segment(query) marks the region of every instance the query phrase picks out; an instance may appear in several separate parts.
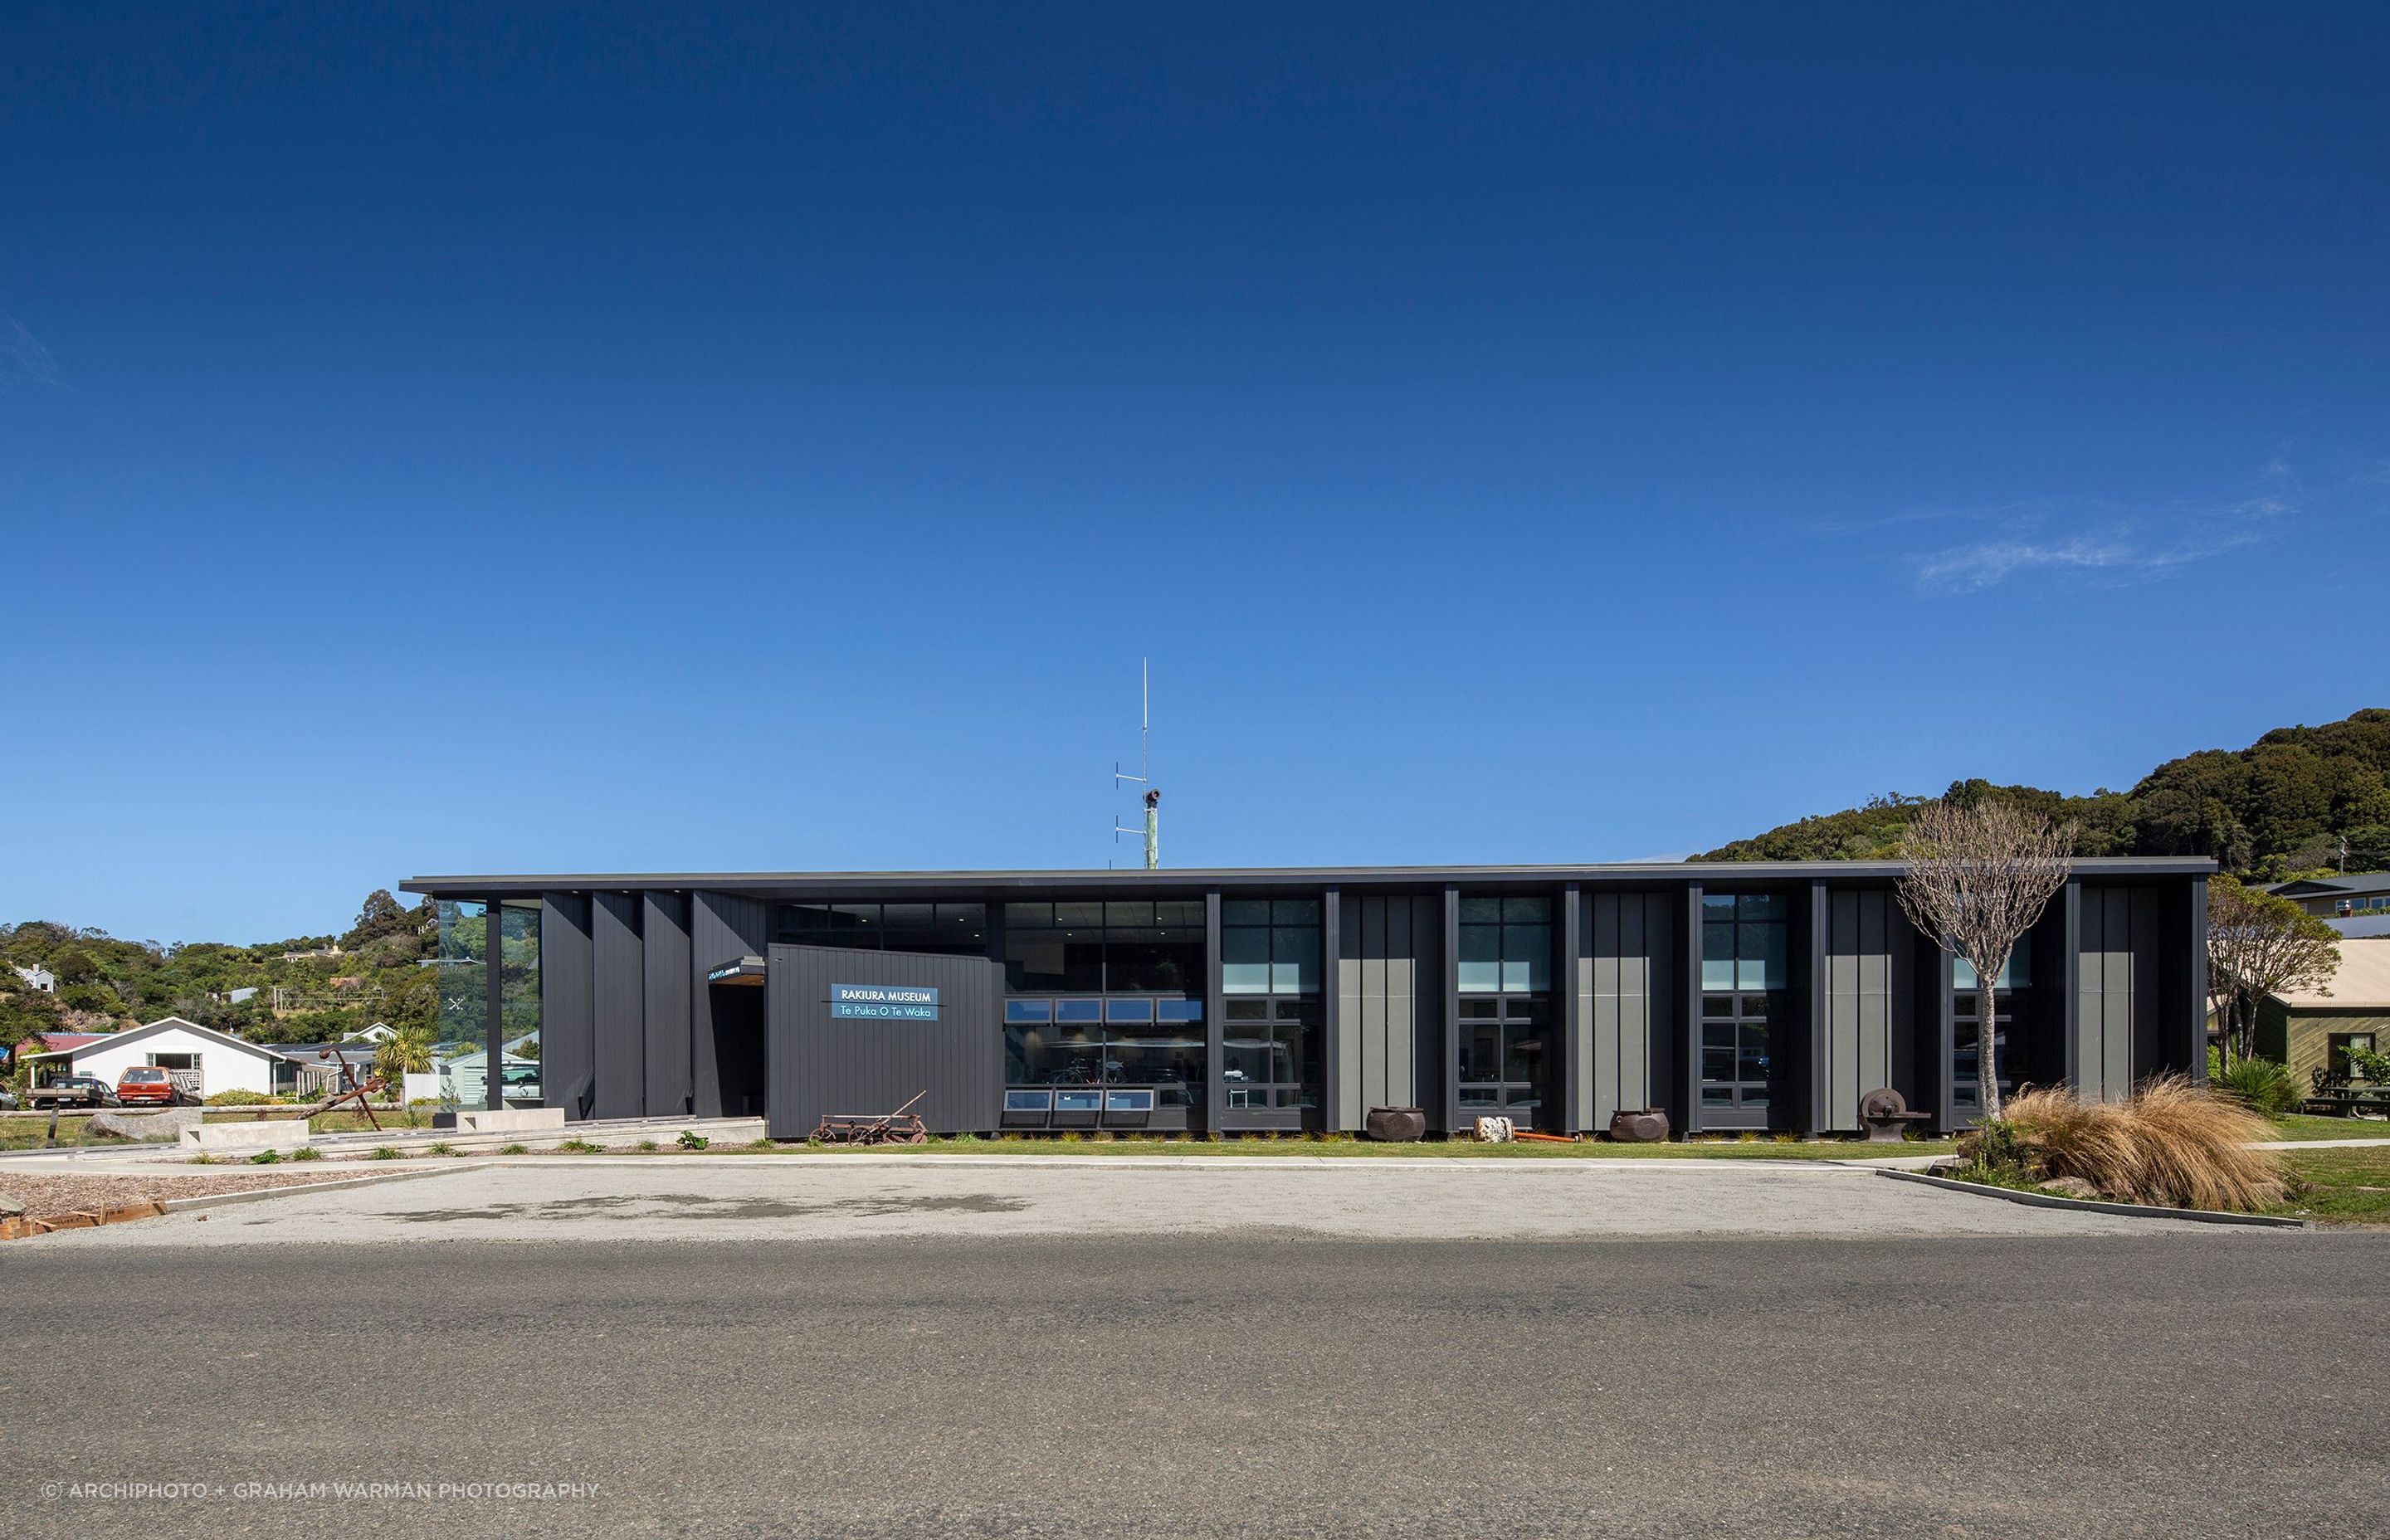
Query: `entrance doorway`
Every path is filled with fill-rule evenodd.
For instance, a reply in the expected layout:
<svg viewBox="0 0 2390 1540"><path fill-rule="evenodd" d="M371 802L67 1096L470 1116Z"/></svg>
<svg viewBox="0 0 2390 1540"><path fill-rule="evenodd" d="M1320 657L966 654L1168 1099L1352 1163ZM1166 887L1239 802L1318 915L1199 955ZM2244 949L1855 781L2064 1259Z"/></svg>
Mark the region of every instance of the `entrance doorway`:
<svg viewBox="0 0 2390 1540"><path fill-rule="evenodd" d="M708 985L712 992L715 1070L720 1098L720 1116L763 1116L765 1110L766 1035L765 988L732 985L718 982Z"/></svg>

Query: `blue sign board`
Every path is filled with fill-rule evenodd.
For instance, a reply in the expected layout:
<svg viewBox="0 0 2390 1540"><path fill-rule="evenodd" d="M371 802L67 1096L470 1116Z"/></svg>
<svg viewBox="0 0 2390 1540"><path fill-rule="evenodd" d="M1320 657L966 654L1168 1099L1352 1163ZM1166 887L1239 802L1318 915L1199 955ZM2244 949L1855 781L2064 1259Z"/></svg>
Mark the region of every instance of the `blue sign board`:
<svg viewBox="0 0 2390 1540"><path fill-rule="evenodd" d="M932 986L832 984L830 998L830 1015L835 1019L905 1020L939 1020L939 990Z"/></svg>

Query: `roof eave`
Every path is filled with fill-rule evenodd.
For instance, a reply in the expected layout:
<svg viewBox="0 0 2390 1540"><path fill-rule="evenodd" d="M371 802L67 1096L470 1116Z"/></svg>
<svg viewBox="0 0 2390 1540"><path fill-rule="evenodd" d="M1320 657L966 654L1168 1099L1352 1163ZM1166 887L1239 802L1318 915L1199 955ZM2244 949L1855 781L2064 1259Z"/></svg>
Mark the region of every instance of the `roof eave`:
<svg viewBox="0 0 2390 1540"><path fill-rule="evenodd" d="M1330 866L1317 867L893 871L461 874L418 875L403 881L401 891L426 896L523 896L548 891L634 890L716 891L797 890L990 890L1071 887L1092 888L1330 885L1381 886L1461 881L1476 882L1686 880L1715 876L1748 882L1830 878L1890 880L1905 871L1905 862L1867 860L1811 862L1697 862L1517 866ZM2102 857L2078 860L2075 868L2085 876L2205 876L2218 868L2205 857Z"/></svg>

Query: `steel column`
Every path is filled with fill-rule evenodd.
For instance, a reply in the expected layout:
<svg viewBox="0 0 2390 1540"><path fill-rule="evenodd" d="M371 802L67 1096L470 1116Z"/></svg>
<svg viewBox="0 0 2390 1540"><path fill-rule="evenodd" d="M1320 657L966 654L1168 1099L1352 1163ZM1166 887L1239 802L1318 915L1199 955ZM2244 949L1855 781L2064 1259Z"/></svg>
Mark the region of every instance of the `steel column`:
<svg viewBox="0 0 2390 1540"><path fill-rule="evenodd" d="M485 905L485 1110L497 1110L504 1107L503 1059L504 1020L503 1015L503 904L493 896Z"/></svg>

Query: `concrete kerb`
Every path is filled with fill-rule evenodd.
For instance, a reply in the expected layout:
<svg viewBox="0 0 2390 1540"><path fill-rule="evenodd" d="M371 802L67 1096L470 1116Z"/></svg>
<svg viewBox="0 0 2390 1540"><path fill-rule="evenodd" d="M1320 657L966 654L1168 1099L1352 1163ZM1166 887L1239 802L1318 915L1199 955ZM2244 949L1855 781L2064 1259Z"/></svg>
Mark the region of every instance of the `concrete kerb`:
<svg viewBox="0 0 2390 1540"><path fill-rule="evenodd" d="M161 1207L169 1213L300 1195L356 1188L400 1181L447 1174L471 1168L458 1163L443 1163L323 1181L262 1187L225 1193L161 1200Z"/></svg>
<svg viewBox="0 0 2390 1540"><path fill-rule="evenodd" d="M1926 1185L1949 1191L1999 1200L2026 1206L2101 1213L2114 1215L2278 1228L2311 1229L2311 1222L2289 1217L2153 1206L2094 1200L2079 1200L2049 1193L2014 1189L1935 1176L1924 1173L1878 1167L1879 1174L1892 1179Z"/></svg>

